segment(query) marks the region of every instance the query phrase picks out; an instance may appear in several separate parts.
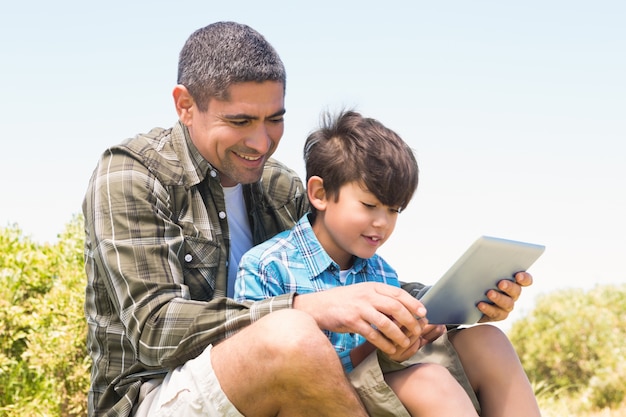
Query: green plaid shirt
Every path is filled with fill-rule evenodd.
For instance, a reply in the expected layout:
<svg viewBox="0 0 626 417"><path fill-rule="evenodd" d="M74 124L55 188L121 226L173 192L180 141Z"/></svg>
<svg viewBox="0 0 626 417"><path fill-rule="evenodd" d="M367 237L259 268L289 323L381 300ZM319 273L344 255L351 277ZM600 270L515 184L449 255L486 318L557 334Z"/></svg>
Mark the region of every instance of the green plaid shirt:
<svg viewBox="0 0 626 417"><path fill-rule="evenodd" d="M225 297L229 254L229 236L224 195L217 172L199 153L191 141L186 128L179 122L171 129L154 129L107 150L101 158L90 180L83 205L86 235L85 246L85 266L88 279L85 306L88 325L87 345L93 362L91 388L89 394L89 415L129 416L143 382L155 378L197 356L209 345L220 341L274 310L292 308L293 295L286 295L254 303L239 303ZM266 163L262 181L244 186L243 190L255 245L292 226L308 209L305 190L297 174L273 159Z"/></svg>

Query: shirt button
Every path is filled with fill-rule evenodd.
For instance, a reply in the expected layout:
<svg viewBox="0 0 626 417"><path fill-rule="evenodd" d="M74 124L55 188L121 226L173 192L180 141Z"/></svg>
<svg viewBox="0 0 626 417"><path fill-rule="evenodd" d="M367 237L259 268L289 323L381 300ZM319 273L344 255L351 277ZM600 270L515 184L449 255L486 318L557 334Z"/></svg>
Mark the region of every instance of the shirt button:
<svg viewBox="0 0 626 417"><path fill-rule="evenodd" d="M185 261L187 262L191 262L193 260L193 256L190 254L186 254L184 258Z"/></svg>
<svg viewBox="0 0 626 417"><path fill-rule="evenodd" d="M226 217L226 213L224 211L220 211L222 212L219 212L218 217L219 215L220 219L225 219Z"/></svg>
<svg viewBox="0 0 626 417"><path fill-rule="evenodd" d="M214 178L217 176L217 172L215 170L211 170L210 172L210 176Z"/></svg>

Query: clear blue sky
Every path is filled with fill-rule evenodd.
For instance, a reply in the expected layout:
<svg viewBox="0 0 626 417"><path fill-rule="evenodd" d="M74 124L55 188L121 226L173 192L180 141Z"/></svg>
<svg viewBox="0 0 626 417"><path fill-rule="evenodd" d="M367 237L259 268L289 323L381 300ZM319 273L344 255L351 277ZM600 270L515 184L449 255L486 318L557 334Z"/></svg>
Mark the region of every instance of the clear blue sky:
<svg viewBox="0 0 626 417"><path fill-rule="evenodd" d="M0 27L0 115L2 128L0 158L0 225L18 224L25 233L41 241L53 241L80 207L87 182L100 153L108 146L156 126L169 127L177 120L170 94L176 80L177 55L189 33L216 20L235 20L251 25L265 35L281 54L288 70L286 132L276 156L302 173L301 148L307 133L316 126L321 110L352 107L396 130L416 151L422 175L417 195L401 218L396 233L381 251L407 281L434 282L479 234L546 244L547 251L531 270L537 283L523 294L516 315L531 308L536 295L566 287L590 287L597 283L626 282L623 264L626 252L626 1L450 1L442 2L318 1L314 2L114 1L104 2L62 1L11 2L3 7L3 23Z"/></svg>

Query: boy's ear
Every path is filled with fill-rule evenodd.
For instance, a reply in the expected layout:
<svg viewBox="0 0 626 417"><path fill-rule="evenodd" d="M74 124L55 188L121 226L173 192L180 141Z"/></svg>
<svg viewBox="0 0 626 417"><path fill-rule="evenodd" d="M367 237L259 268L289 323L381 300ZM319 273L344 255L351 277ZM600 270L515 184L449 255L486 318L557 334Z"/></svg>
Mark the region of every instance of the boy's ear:
<svg viewBox="0 0 626 417"><path fill-rule="evenodd" d="M319 211L324 211L326 207L327 202L326 193L324 188L323 179L318 176L311 176L307 182L307 193L310 204L315 207Z"/></svg>
<svg viewBox="0 0 626 417"><path fill-rule="evenodd" d="M176 110L180 120L183 124L187 126L191 123L192 115L192 111L195 111L194 106L195 103L193 98L185 86L179 84L175 86L172 93L174 100Z"/></svg>

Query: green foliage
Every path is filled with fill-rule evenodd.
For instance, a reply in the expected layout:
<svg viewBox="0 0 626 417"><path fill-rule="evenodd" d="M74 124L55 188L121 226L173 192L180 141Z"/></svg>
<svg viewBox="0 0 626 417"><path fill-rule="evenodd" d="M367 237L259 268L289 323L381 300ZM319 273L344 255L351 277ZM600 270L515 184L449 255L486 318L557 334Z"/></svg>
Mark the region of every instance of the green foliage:
<svg viewBox="0 0 626 417"><path fill-rule="evenodd" d="M582 406L598 409L617 406L623 402L626 396L626 295L626 285L599 286L589 291L570 289L556 292L540 298L530 315L513 324L509 335L531 380L541 382L540 387L550 387L549 392L554 396L565 396L576 397Z"/></svg>
<svg viewBox="0 0 626 417"><path fill-rule="evenodd" d="M0 416L40 415L45 416L73 416L86 415L86 396L89 380L89 363L85 345L86 325L83 312L85 278L83 266L83 247L84 237L82 216L75 216L59 237L58 243L41 245L24 236L17 226L0 229L0 331Z"/></svg>
<svg viewBox="0 0 626 417"><path fill-rule="evenodd" d="M0 353L0 417L31 416L69 417L86 415L86 395L89 383L90 362L85 347L86 324L83 311L85 281L83 259L83 218L75 215L55 245L33 243L16 225L0 229ZM626 285L598 287L588 292L580 290L564 290L542 297L528 316L514 323L509 335L534 386L540 404L546 404L555 416L592 415L583 413L583 408L594 409L613 408L625 400L626 390Z"/></svg>

